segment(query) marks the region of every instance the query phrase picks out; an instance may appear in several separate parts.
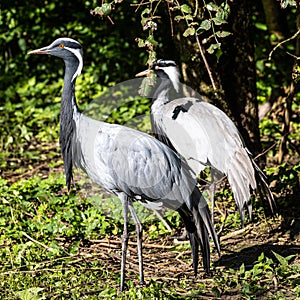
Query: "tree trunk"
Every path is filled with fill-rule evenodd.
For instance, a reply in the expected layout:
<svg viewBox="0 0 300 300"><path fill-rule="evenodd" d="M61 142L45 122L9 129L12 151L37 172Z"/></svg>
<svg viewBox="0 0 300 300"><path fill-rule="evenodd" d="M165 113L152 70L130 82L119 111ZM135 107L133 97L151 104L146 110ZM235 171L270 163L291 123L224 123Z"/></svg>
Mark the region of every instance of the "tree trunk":
<svg viewBox="0 0 300 300"><path fill-rule="evenodd" d="M251 20L252 16L252 2L245 0L238 0L234 1L230 1L231 11L226 30L230 31L232 35L221 40L223 53L218 62L217 61L215 55L205 54L207 60L213 75L216 92L212 88L212 84L196 43L191 43L191 40L182 37L182 33L176 36L176 46L179 50L182 61L182 71L184 82L202 94L209 97L209 101L213 103L227 114L236 124L249 150L255 155L261 152L260 134L259 131L258 110L256 86L256 75L254 55L254 43L251 32L252 24ZM182 30L177 26L177 32ZM201 47L206 48L205 43ZM217 91L217 97L214 95Z"/></svg>
<svg viewBox="0 0 300 300"><path fill-rule="evenodd" d="M221 57L217 68L222 88L224 92L224 98L228 105L229 110L241 133L248 148L255 154L261 153L260 133L259 131L257 94L256 85L256 74L254 54L254 43L252 37L252 24L251 20L252 14L252 5L251 1L243 0L239 0L230 3L231 7L231 12L228 24L232 34L229 38L225 39L222 44L223 54Z"/></svg>
<svg viewBox="0 0 300 300"><path fill-rule="evenodd" d="M286 36L288 29L286 20L286 16L280 8L280 3L279 1L269 0L262 0L262 3L266 21L269 33L275 35L279 41L283 40Z"/></svg>

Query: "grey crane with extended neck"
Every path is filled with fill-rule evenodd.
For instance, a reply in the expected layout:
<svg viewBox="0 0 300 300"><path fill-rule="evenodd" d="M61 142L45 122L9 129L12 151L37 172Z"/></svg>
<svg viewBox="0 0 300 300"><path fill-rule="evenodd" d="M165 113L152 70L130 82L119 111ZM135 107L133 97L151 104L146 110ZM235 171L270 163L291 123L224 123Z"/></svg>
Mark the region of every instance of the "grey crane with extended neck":
<svg viewBox="0 0 300 300"><path fill-rule="evenodd" d="M49 54L63 59L65 64L64 86L62 96L60 119L60 142L64 165L67 185L69 189L72 181L72 171L73 165L83 170L91 179L109 192L118 196L122 203L124 212L124 228L122 238L121 285L121 292L124 288L126 256L128 240L128 219L130 211L136 226L139 264L140 280L143 285L144 280L142 258L142 226L133 207L132 202L137 200L157 209L163 207L177 210L183 219L190 241L192 252L194 273L197 274L199 245L202 252L205 270L209 272L210 264L210 254L209 235L212 237L219 253L219 246L216 233L212 224L208 207L197 187L194 179L190 176L187 164L179 158L177 154L165 145L147 134L123 126L97 121L82 114L77 107L75 95L75 84L76 78L81 72L83 66L82 47L77 41L69 38L59 38L46 47L31 51L28 54Z"/></svg>

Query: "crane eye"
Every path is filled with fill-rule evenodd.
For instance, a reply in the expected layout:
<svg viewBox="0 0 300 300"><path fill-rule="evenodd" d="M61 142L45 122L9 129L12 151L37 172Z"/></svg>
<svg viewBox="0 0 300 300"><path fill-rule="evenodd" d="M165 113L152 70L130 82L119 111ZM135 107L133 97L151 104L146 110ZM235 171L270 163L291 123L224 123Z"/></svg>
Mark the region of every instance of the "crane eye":
<svg viewBox="0 0 300 300"><path fill-rule="evenodd" d="M63 49L61 48L64 48L64 44L60 44L59 47L59 48Z"/></svg>

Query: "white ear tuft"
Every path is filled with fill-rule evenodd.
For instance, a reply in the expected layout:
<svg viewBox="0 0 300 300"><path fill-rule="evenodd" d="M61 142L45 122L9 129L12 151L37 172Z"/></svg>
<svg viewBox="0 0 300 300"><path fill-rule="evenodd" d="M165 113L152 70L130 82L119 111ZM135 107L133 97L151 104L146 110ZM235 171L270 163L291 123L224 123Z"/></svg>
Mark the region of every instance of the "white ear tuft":
<svg viewBox="0 0 300 300"><path fill-rule="evenodd" d="M179 92L179 77L180 75L178 70L177 67L173 66L168 66L166 67L160 67L168 76L172 83L176 92Z"/></svg>
<svg viewBox="0 0 300 300"><path fill-rule="evenodd" d="M72 81L78 76L80 75L83 67L83 61L82 50L78 48L79 49L74 49L67 47L64 48L68 50L71 52L76 56L79 61L79 64L77 69L74 75L73 76Z"/></svg>

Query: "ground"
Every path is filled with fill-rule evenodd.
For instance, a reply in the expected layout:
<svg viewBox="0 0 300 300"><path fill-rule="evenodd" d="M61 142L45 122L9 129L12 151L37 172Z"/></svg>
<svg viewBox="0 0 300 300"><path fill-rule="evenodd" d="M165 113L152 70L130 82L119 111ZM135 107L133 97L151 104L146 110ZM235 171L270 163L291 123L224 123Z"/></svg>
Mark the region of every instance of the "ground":
<svg viewBox="0 0 300 300"><path fill-rule="evenodd" d="M32 251L20 266L14 261L12 251L8 260L2 260L4 265L0 280L2 281L2 295L8 295L7 299L100 299L104 298L128 299L300 299L300 242L298 193L286 191L280 194L274 193L279 205L277 215L273 217L265 217L259 203L254 204L254 217L251 223L247 217L246 225L243 229L233 200L227 200L228 196L224 185L216 197L216 206L214 219L221 245L221 257L218 256L212 243L212 267L211 274L205 274L200 259L199 274L195 279L192 269L189 243L178 239L182 231L181 224L178 228L171 223L172 231L161 230L162 224L145 224L143 240L143 250L146 285L139 291L137 250L134 227L132 225L127 259L126 274L127 290L123 296L118 294L119 286L121 254L121 225L113 235L113 230L99 236L95 227L93 237L88 237L83 233L69 236L57 233L46 235L46 224L41 228L46 236L42 237L26 227L22 229L22 238L7 238L2 234L2 248L15 242L25 246L17 253L17 257L23 255L26 247L34 247ZM62 163L58 161L56 167L49 168L47 163L37 164L22 174L12 171L1 174L8 179L10 184L37 176L47 182L50 170L63 177ZM58 197L72 198L62 184L55 188L54 194ZM52 254L39 259L33 256L39 251ZM35 213L25 213L35 220ZM78 203L79 211L84 207L82 203ZM36 207L36 215L43 214ZM82 190L78 189L77 194L83 194ZM70 218L69 223L76 222ZM21 295L19 298L11 295ZM26 298L27 293L32 296ZM38 286L37 290L31 289ZM31 297L38 294L37 298ZM278 181L272 184L278 185ZM48 211L52 218L52 212Z"/></svg>

